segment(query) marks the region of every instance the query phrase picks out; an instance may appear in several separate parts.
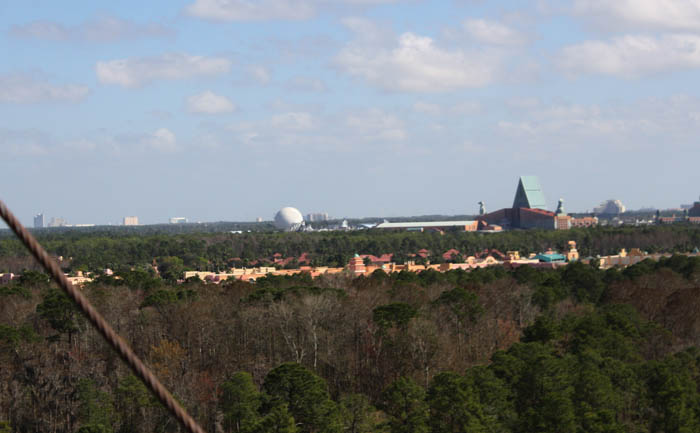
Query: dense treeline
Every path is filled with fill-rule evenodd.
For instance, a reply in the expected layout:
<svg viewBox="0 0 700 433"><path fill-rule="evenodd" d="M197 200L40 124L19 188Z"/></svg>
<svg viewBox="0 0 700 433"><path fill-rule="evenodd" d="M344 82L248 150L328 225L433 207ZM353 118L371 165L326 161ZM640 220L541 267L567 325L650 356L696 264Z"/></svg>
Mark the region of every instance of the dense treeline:
<svg viewBox="0 0 700 433"><path fill-rule="evenodd" d="M344 266L354 253L373 254L394 253L396 261L401 262L424 247L433 253L433 261L439 260L443 252L455 248L467 255L492 247L501 251L516 250L526 253L543 251L547 248L565 249L568 240L575 240L583 256L615 254L622 248L638 248L650 252L686 252L700 246L700 230L697 226L678 224L679 225L636 227L601 227L563 231L530 230L488 234L457 232L436 233L364 231L342 232L286 233L265 232L236 234L228 233L192 233L172 235L138 235L130 230L109 235L99 232L65 231L61 233L48 230L39 233L39 239L49 252L68 259L63 266L84 270L119 269L152 263L155 258L177 257L188 269L209 270L223 270L231 266L247 266L258 260L279 253L286 257L298 257L304 252L309 253L313 265ZM0 239L0 271L20 272L23 268L35 266L20 243L12 238Z"/></svg>
<svg viewBox="0 0 700 433"><path fill-rule="evenodd" d="M487 268L468 272L463 271L383 274L381 270L365 278L339 274L310 279L308 275L264 278L255 285L239 281L210 286L195 280L173 286L148 270L124 270L118 278L104 276L84 289L87 295L209 432L691 432L700 430L700 330L700 259L676 255L658 262L646 261L626 269L602 271L578 262L557 270ZM178 432L176 424L78 314L70 302L39 273L26 272L18 282L0 288L0 422L0 431L29 432Z"/></svg>

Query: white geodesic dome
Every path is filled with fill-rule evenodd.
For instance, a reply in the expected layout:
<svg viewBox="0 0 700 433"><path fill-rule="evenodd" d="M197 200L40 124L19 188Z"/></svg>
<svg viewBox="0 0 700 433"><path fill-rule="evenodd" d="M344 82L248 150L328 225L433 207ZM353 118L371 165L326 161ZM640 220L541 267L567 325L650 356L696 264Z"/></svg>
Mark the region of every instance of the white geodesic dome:
<svg viewBox="0 0 700 433"><path fill-rule="evenodd" d="M298 209L291 207L284 207L275 215L274 222L275 225L278 229L286 231L294 231L299 229L302 225L304 221L301 213Z"/></svg>

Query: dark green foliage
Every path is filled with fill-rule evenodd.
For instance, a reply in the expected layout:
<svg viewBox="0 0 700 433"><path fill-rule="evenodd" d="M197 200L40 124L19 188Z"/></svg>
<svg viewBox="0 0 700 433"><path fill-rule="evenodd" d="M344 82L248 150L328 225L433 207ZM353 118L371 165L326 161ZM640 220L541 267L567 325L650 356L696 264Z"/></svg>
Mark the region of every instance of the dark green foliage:
<svg viewBox="0 0 700 433"><path fill-rule="evenodd" d="M463 288L458 287L451 290L443 292L438 299L434 301L434 305L444 307L448 310L459 328L465 323L475 323L483 312L483 309L478 300L478 296L474 293Z"/></svg>
<svg viewBox="0 0 700 433"><path fill-rule="evenodd" d="M571 398L573 390L570 366L567 359L557 356L551 347L538 343L517 343L506 352L497 352L493 358L493 368L496 375L508 384L512 390L514 407L517 416L512 430L518 432L574 432L576 428L574 408Z"/></svg>
<svg viewBox="0 0 700 433"><path fill-rule="evenodd" d="M118 272L117 275L122 280L113 279L116 281L116 285L123 285L132 289L138 289L148 291L159 287L163 284L163 280L159 277L149 268L148 270L144 269L137 269Z"/></svg>
<svg viewBox="0 0 700 433"><path fill-rule="evenodd" d="M118 433L124 433L136 431L141 418L141 412L145 409L154 406L156 403L155 398L140 380L135 375L128 375L120 380L116 389L115 396L115 408L121 423L121 427Z"/></svg>
<svg viewBox="0 0 700 433"><path fill-rule="evenodd" d="M39 338L39 337L31 326L25 325L17 327L0 324L0 346L8 346L13 348L22 342L36 342Z"/></svg>
<svg viewBox="0 0 700 433"><path fill-rule="evenodd" d="M0 297L13 296L17 296L21 297L25 299L30 299L32 295L30 290L24 287L16 285L2 285L0 288Z"/></svg>
<svg viewBox="0 0 700 433"><path fill-rule="evenodd" d="M562 281L569 289L576 300L580 302L586 302L597 303L603 293L604 285L599 270L577 261L567 264L562 273Z"/></svg>
<svg viewBox="0 0 700 433"><path fill-rule="evenodd" d="M21 275L18 281L19 285L29 288L44 288L48 287L50 283L50 279L48 275L43 273L29 270L25 270Z"/></svg>
<svg viewBox="0 0 700 433"><path fill-rule="evenodd" d="M290 413L286 404L279 404L272 407L262 419L256 431L260 433L296 433L300 431L297 427L295 420L291 413Z"/></svg>
<svg viewBox="0 0 700 433"><path fill-rule="evenodd" d="M394 328L405 329L411 319L417 316L417 310L413 307L404 303L393 303L377 307L373 311L373 321L382 329Z"/></svg>
<svg viewBox="0 0 700 433"><path fill-rule="evenodd" d="M260 422L260 416L258 411L262 403L262 397L253 382L250 374L243 372L237 372L221 386L221 396L219 400L219 406L223 414L224 418L223 422L225 431L239 433L249 433L253 432L257 429Z"/></svg>
<svg viewBox="0 0 700 433"><path fill-rule="evenodd" d="M196 299L197 295L195 291L187 289L182 290L164 289L160 289L146 297L142 305L144 307L151 306L156 307L160 307L181 302L191 301Z"/></svg>
<svg viewBox="0 0 700 433"><path fill-rule="evenodd" d="M184 262L180 257L169 256L167 257L160 257L157 259L158 265L158 270L161 276L161 278L167 281L172 282L176 281L182 278L184 271L185 271Z"/></svg>
<svg viewBox="0 0 700 433"><path fill-rule="evenodd" d="M267 412L282 405L287 405L288 409L302 432L334 432L340 430L340 423L335 403L331 400L324 380L306 368L296 363L286 363L270 371L265 378L263 388L268 397L265 407Z"/></svg>
<svg viewBox="0 0 700 433"><path fill-rule="evenodd" d="M43 302L37 306L37 312L41 317L49 322L50 326L60 334L68 334L70 342L72 335L79 331L78 322L80 316L76 307L72 300L59 289L49 289L44 293Z"/></svg>
<svg viewBox="0 0 700 433"><path fill-rule="evenodd" d="M434 378L427 395L426 400L430 409L430 416L429 421L432 433L479 433L492 431L492 426L487 426L491 420L486 417L483 406L479 400L479 395L468 380L454 373L441 373Z"/></svg>
<svg viewBox="0 0 700 433"><path fill-rule="evenodd" d="M79 431L87 433L108 433L112 432L112 425L114 414L113 402L111 396L98 388L93 380L83 379L78 385L77 389L78 393L79 407L79 417L82 425Z"/></svg>
<svg viewBox="0 0 700 433"><path fill-rule="evenodd" d="M391 433L425 433L429 431L428 422L429 411L425 399L425 393L424 389L408 378L402 377L397 380L384 390L382 397L382 407L389 417L388 425L390 429Z"/></svg>
<svg viewBox="0 0 700 433"><path fill-rule="evenodd" d="M374 410L366 396L361 394L347 394L340 399L339 404L339 411L342 424L342 431L352 433L368 433L374 431L375 426L372 417Z"/></svg>
<svg viewBox="0 0 700 433"><path fill-rule="evenodd" d="M533 324L524 330L522 341L525 342L534 342L547 343L559 337L560 333L560 329L558 321L553 318L551 314L539 315Z"/></svg>
<svg viewBox="0 0 700 433"><path fill-rule="evenodd" d="M681 353L676 356L668 358L660 362L650 362L645 371L653 410L651 425L653 431L673 433L687 433L700 431L700 396L698 392L698 372L697 357L687 353Z"/></svg>

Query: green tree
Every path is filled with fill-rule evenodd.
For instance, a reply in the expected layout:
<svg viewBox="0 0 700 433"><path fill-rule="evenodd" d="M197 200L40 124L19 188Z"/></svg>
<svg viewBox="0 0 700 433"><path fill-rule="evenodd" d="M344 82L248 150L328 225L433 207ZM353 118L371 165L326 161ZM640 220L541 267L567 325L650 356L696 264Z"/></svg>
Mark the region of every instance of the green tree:
<svg viewBox="0 0 700 433"><path fill-rule="evenodd" d="M228 380L222 385L221 390L222 394L219 400L219 406L224 416L224 427L227 432L244 433L254 432L260 420L259 410L262 402L260 393L253 382L252 377L249 373L243 372L237 372Z"/></svg>
<svg viewBox="0 0 700 433"><path fill-rule="evenodd" d="M125 433L139 431L139 427L143 424L143 413L147 408L152 407L156 404L155 399L142 382L135 375L128 375L121 379L118 384L115 395L115 406L120 424L119 433Z"/></svg>
<svg viewBox="0 0 700 433"><path fill-rule="evenodd" d="M439 310L450 322L458 337L458 356L463 357L463 342L466 335L466 326L475 323L484 311L478 300L478 296L474 293L463 288L458 287L451 290L443 292L433 303Z"/></svg>
<svg viewBox="0 0 700 433"><path fill-rule="evenodd" d="M686 364L682 362L682 358L670 358L660 362L651 362L646 373L648 385L651 397L651 404L654 414L651 421L652 431L668 433L688 433L700 431L699 407L700 403L700 397L697 390L697 383L693 379Z"/></svg>
<svg viewBox="0 0 700 433"><path fill-rule="evenodd" d="M562 281L570 287L571 292L579 302L586 302L597 303L600 299L603 293L605 287L602 278L602 272L595 268L578 261L567 264L562 273Z"/></svg>
<svg viewBox="0 0 700 433"><path fill-rule="evenodd" d="M617 420L616 414L621 411L621 398L610 377L604 369L605 359L592 350L579 356L575 370L577 375L574 382L574 391L572 398L579 428L583 431L593 433L622 433L626 430Z"/></svg>
<svg viewBox="0 0 700 433"><path fill-rule="evenodd" d="M79 404L79 418L81 422L81 428L79 431L87 433L108 433L113 431L112 426L114 415L114 410L112 397L98 388L93 380L87 379L82 379L79 383L77 388Z"/></svg>
<svg viewBox="0 0 700 433"><path fill-rule="evenodd" d="M50 280L49 276L43 273L29 270L25 270L19 278L18 282L21 286L29 288L45 288L49 286Z"/></svg>
<svg viewBox="0 0 700 433"><path fill-rule="evenodd" d="M425 391L418 385L409 378L401 377L386 388L382 395L382 407L389 417L388 425L392 433L426 433L429 431L428 424L428 407L424 400L425 396Z"/></svg>
<svg viewBox="0 0 700 433"><path fill-rule="evenodd" d="M464 378L455 373L447 372L436 375L427 393L427 401L430 411L430 425L432 433L478 433L490 431L485 424L486 418L478 395Z"/></svg>
<svg viewBox="0 0 700 433"><path fill-rule="evenodd" d="M297 433L299 430L296 425L294 417L290 413L286 404L279 404L270 408L267 414L261 420L256 431L259 433Z"/></svg>
<svg viewBox="0 0 700 433"><path fill-rule="evenodd" d="M571 397L573 390L568 358L555 356L551 347L538 343L516 343L506 352L497 352L492 359L492 367L498 376L510 385L514 393L514 408L518 415L514 428L515 432L573 433L576 428L574 411Z"/></svg>
<svg viewBox="0 0 700 433"><path fill-rule="evenodd" d="M380 328L385 329L393 327L400 329L405 329L411 319L417 315L417 310L413 307L405 303L391 303L393 304L384 305L377 307L373 310L373 320Z"/></svg>
<svg viewBox="0 0 700 433"><path fill-rule="evenodd" d="M340 415L342 422L344 432L355 433L365 433L372 432L374 428L374 423L372 417L372 413L374 409L370 404L369 400L364 394L347 394L340 399L339 404Z"/></svg>
<svg viewBox="0 0 700 433"><path fill-rule="evenodd" d="M176 281L182 277L185 269L183 261L180 257L169 256L167 257L161 257L157 259L158 265L158 270L160 274L161 278L172 283Z"/></svg>
<svg viewBox="0 0 700 433"><path fill-rule="evenodd" d="M335 432L340 431L340 422L336 405L330 398L325 381L311 371L296 363L285 363L270 371L264 380L263 389L268 396L267 411L284 404L288 405L288 409L298 424L301 432Z"/></svg>
<svg viewBox="0 0 700 433"><path fill-rule="evenodd" d="M60 334L68 334L69 343L72 343L72 336L79 331L78 320L80 316L75 305L72 300L59 289L51 288L44 294L43 301L37 307L37 312L43 319L47 320L52 328Z"/></svg>

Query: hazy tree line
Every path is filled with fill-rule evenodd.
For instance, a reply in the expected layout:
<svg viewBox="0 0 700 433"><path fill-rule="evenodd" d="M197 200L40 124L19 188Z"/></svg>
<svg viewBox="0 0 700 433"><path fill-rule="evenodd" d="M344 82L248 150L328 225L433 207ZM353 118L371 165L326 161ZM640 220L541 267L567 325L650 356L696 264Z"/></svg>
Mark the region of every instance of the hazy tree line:
<svg viewBox="0 0 700 433"><path fill-rule="evenodd" d="M104 276L83 289L90 299L209 432L699 432L700 428L700 316L700 259L676 256L656 262L646 261L626 269L602 271L578 262L557 270L487 268L470 272L463 271L384 274L355 278L342 274L310 279L309 275L264 278L255 285L237 281L212 286L193 279L175 286L145 268L119 271L119 278ZM0 432L178 432L178 426L43 274L26 271L20 280L0 288Z"/></svg>
<svg viewBox="0 0 700 433"><path fill-rule="evenodd" d="M467 256L492 247L501 251L516 250L524 253L539 252L551 247L564 250L568 240L575 240L583 256L615 254L622 248L638 248L650 252L686 252L700 246L700 230L695 226L680 224L666 226L634 227L602 227L561 231L530 230L488 234L457 232L435 233L363 231L347 232L286 233L265 232L236 234L229 233L139 234L130 230L107 234L100 232L84 232L80 230L54 232L50 230L38 232L39 239L49 252L65 259L64 267L84 270L121 269L148 264L170 257L177 257L187 269L210 270L223 270L232 266L252 266L260 259L268 258L277 252L286 257L298 257L304 252L308 253L314 266L344 266L354 253L371 254L394 253L396 261L401 262L425 247L433 254L430 258L433 262L442 260L441 254L454 247ZM23 269L35 266L22 245L15 239L7 237L0 239L0 271L19 272Z"/></svg>

